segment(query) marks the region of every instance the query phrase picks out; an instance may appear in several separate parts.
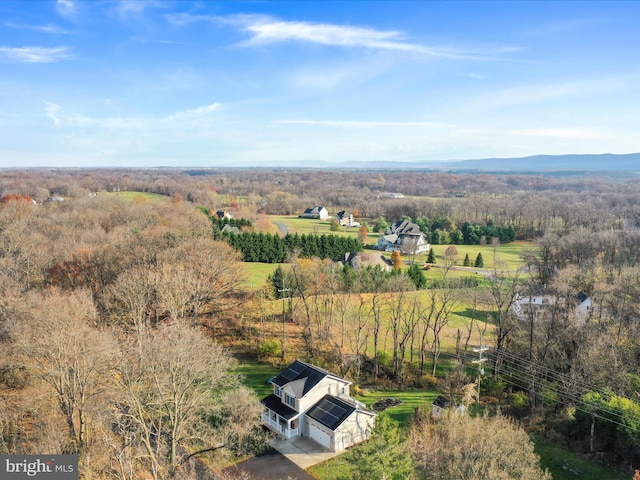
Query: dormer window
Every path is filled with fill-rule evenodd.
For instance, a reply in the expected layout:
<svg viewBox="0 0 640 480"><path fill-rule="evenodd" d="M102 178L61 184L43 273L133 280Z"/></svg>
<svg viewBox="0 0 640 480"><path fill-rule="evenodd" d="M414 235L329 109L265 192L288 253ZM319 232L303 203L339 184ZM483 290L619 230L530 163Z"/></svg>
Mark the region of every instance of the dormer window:
<svg viewBox="0 0 640 480"><path fill-rule="evenodd" d="M293 408L295 408L295 398L286 393L285 394L285 398L284 400L285 404Z"/></svg>

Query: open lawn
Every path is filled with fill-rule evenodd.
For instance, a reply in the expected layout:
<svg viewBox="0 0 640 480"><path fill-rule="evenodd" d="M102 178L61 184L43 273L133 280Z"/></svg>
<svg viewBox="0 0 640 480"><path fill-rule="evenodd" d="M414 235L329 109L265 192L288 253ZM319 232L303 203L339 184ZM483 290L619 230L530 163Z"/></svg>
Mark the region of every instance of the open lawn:
<svg viewBox="0 0 640 480"><path fill-rule="evenodd" d="M253 390L260 399L265 397L273 392L273 386L267 383L267 380L276 375L282 370L268 363L256 362L240 361L235 371L243 377L242 383Z"/></svg>
<svg viewBox="0 0 640 480"><path fill-rule="evenodd" d="M247 276L243 284L247 289L254 291L258 291L267 281L268 276L281 264L272 264L256 262L244 262L242 265L243 269Z"/></svg>
<svg viewBox="0 0 640 480"><path fill-rule="evenodd" d="M384 413L394 420L403 425L407 423L414 413L416 408L429 411L434 400L440 393L436 391L429 391L421 389L401 390L375 390L369 391L365 389L362 394L357 395L355 398L364 403L370 410L373 403L381 399L388 398L393 398L402 401L402 404L385 410Z"/></svg>
<svg viewBox="0 0 640 480"><path fill-rule="evenodd" d="M296 216L286 216L270 215L269 217L272 222L286 225L289 233L308 234L314 234L318 235L329 234L333 234L346 236L350 236L357 238L359 229L355 227L348 228L344 227L340 227L337 231L330 231L331 220L317 220L313 219L299 218ZM376 237L377 240L377 234L369 234Z"/></svg>
<svg viewBox="0 0 640 480"><path fill-rule="evenodd" d="M133 202L142 203L150 202L157 203L166 203L172 200L171 197L153 193L140 192L128 191L122 191L120 192L100 192L98 195L108 197L115 197L125 201L129 201Z"/></svg>

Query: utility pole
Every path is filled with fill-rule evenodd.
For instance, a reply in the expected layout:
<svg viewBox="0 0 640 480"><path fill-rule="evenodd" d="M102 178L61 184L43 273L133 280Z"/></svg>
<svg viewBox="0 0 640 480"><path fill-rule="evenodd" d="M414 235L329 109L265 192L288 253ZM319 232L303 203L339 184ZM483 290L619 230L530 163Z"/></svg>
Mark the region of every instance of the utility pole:
<svg viewBox="0 0 640 480"><path fill-rule="evenodd" d="M285 281L283 273L282 282L282 288L278 290L278 293L281 294L282 306L282 341L281 354L283 361L285 358L286 334L286 327L285 306L285 302L289 297L282 296L291 289L285 287Z"/></svg>
<svg viewBox="0 0 640 480"><path fill-rule="evenodd" d="M477 360L473 360L472 363L478 364L478 371L477 384L478 388L476 398L476 405L478 411L479 409L480 387L481 379L481 375L484 374L484 370L483 365L487 360L486 358L483 358L483 353L489 349L487 346L483 345L482 338L482 333L480 339L480 346L472 348L473 352L478 353L479 357Z"/></svg>

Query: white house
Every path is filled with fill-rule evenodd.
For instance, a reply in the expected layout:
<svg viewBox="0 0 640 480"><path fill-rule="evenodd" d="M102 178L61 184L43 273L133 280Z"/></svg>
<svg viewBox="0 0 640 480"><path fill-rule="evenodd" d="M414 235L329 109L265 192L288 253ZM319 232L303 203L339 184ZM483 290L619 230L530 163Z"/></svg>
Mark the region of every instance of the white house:
<svg viewBox="0 0 640 480"><path fill-rule="evenodd" d="M559 298L542 285L538 287L532 287L516 294L512 304L512 308L517 317L522 321L530 320L532 313L536 319L541 315L543 311L554 305ZM577 320L580 325L584 325L586 321L591 313L593 307L591 298L583 292L577 292L571 299L563 299L573 304L573 311Z"/></svg>
<svg viewBox="0 0 640 480"><path fill-rule="evenodd" d="M430 246L420 229L418 225L407 220L402 220L392 224L389 228L385 235L381 236L379 240L376 249L387 251L392 251L396 250L405 255L414 255L429 252Z"/></svg>
<svg viewBox="0 0 640 480"><path fill-rule="evenodd" d="M328 220L330 217L328 212L326 208L322 206L314 206L314 207L306 209L303 214L299 215L299 218L308 218L313 219Z"/></svg>
<svg viewBox="0 0 640 480"><path fill-rule="evenodd" d="M286 439L307 436L329 451L340 451L368 439L374 426L376 415L350 396L350 382L316 366L297 360L272 381L275 392L260 401L263 406L262 423Z"/></svg>
<svg viewBox="0 0 640 480"><path fill-rule="evenodd" d="M337 213L335 218L341 226L352 227L357 227L361 224L353 219L353 214L349 214L344 210Z"/></svg>

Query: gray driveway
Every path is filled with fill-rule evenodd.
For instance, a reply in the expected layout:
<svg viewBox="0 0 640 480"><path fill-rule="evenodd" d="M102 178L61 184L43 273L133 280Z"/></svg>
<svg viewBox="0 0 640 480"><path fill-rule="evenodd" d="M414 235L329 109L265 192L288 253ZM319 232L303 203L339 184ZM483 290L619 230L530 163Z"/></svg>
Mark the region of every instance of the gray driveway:
<svg viewBox="0 0 640 480"><path fill-rule="evenodd" d="M233 477L234 474L239 476L243 472L250 474L252 480L313 480L315 479L275 449L271 449L263 455L244 461L225 469L225 472Z"/></svg>

